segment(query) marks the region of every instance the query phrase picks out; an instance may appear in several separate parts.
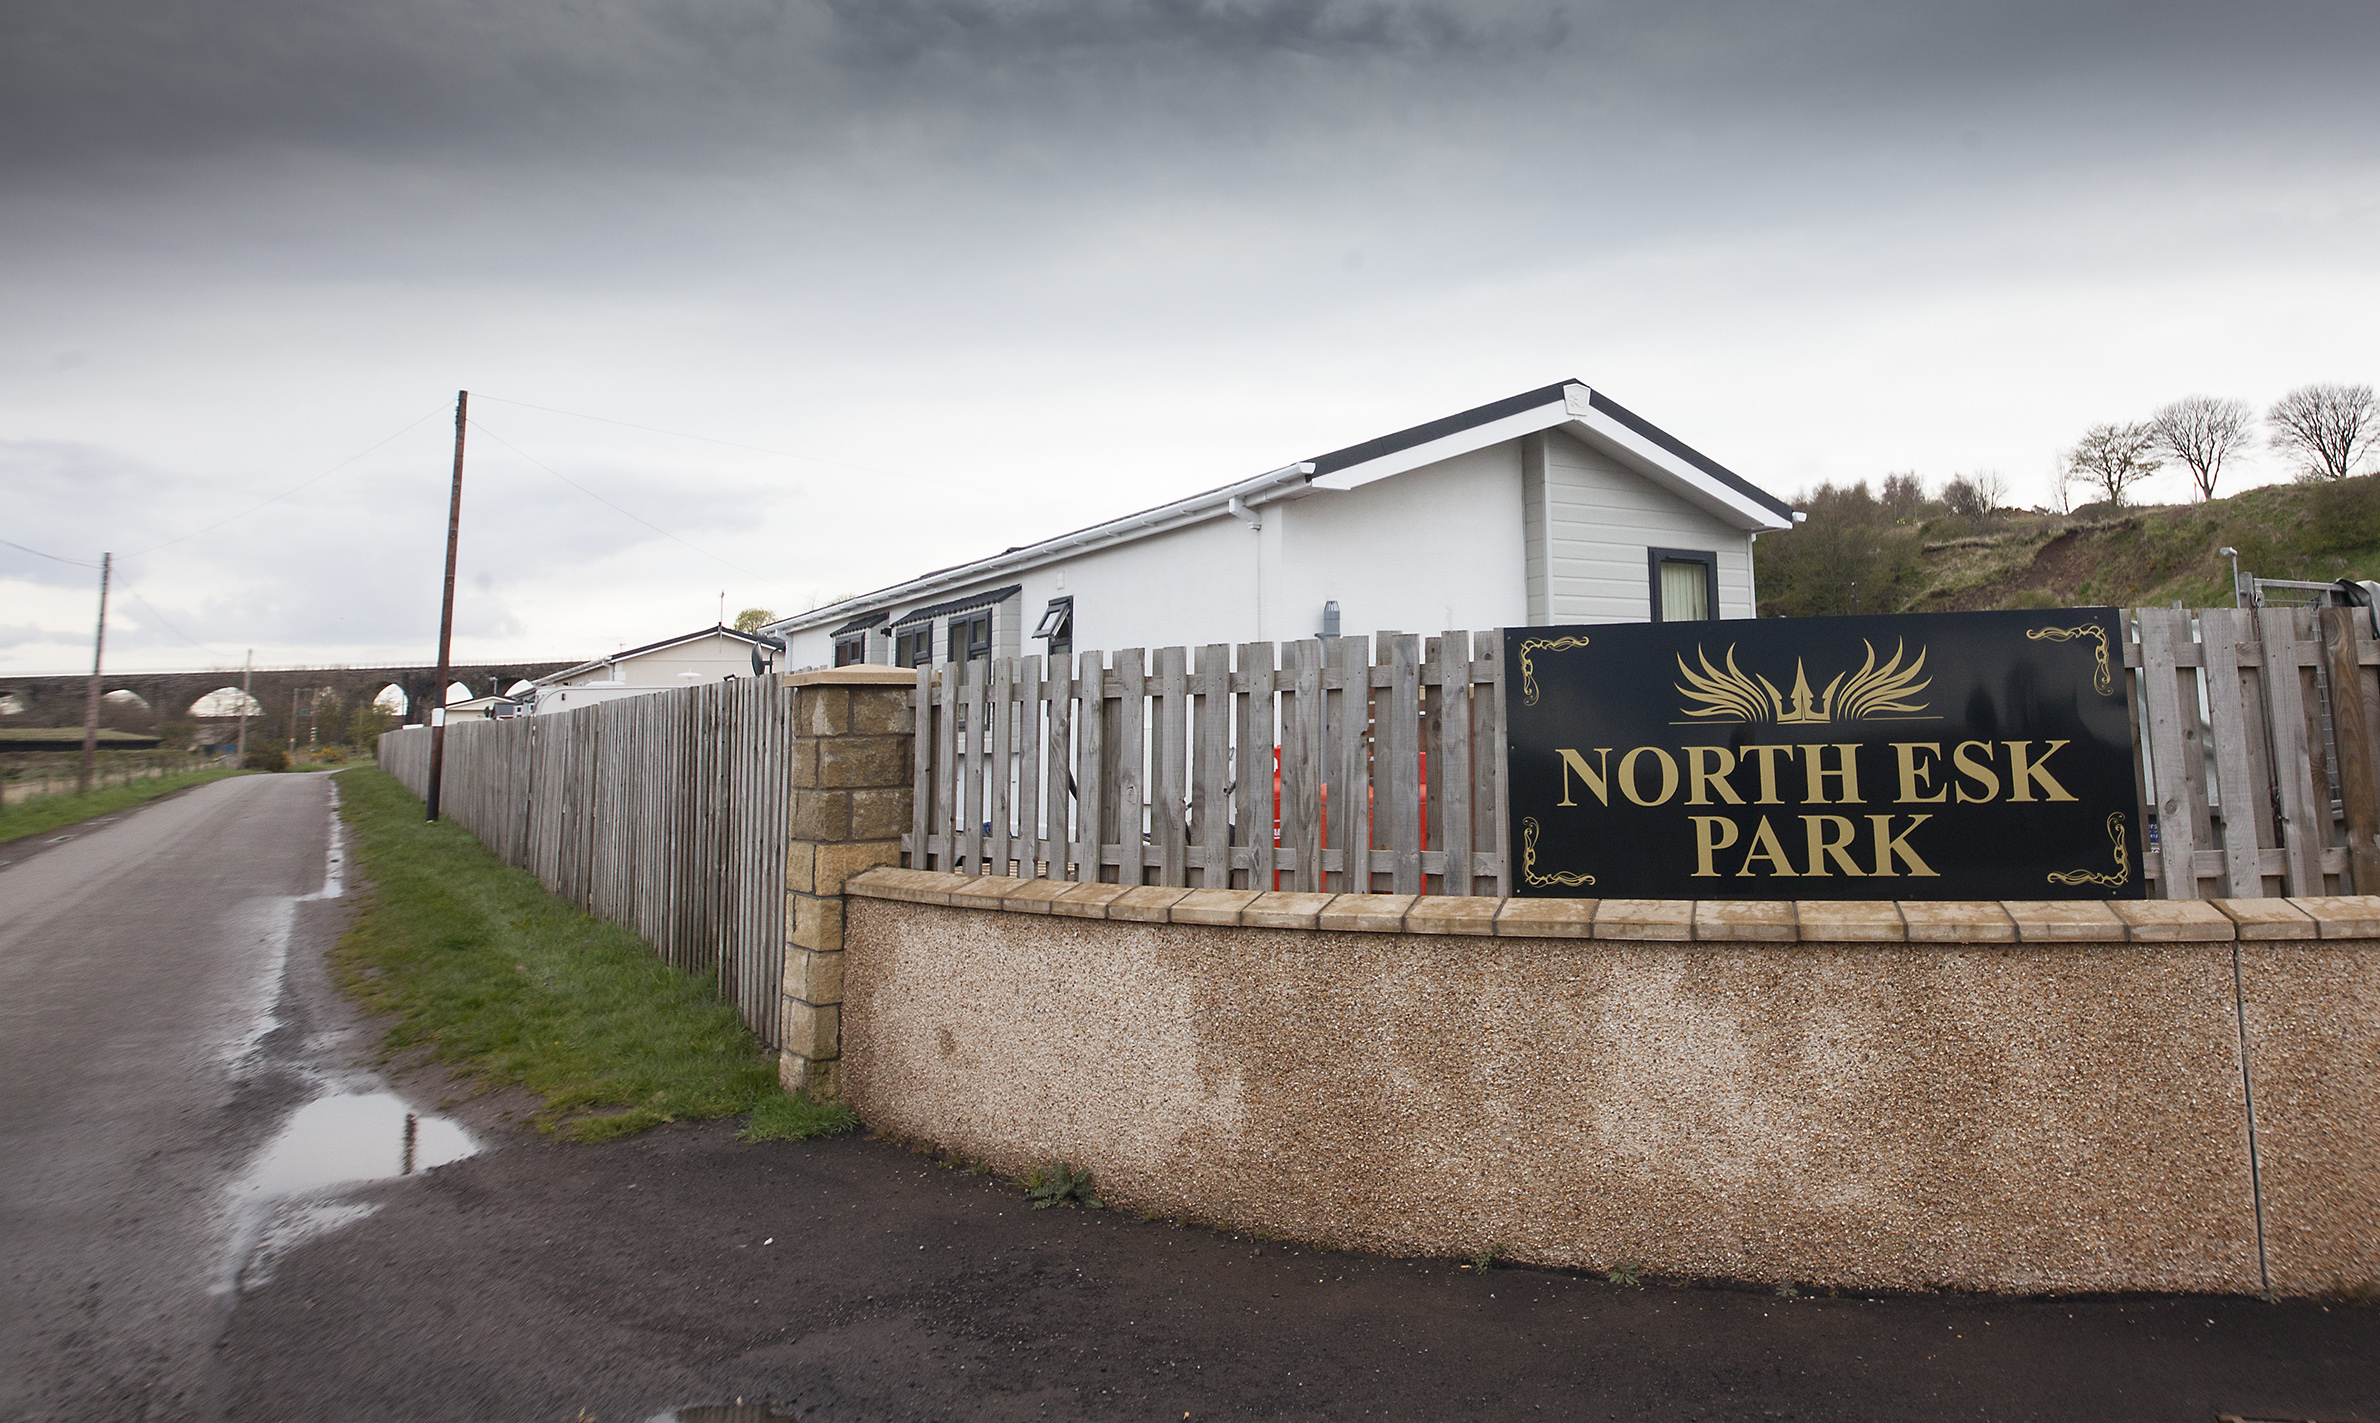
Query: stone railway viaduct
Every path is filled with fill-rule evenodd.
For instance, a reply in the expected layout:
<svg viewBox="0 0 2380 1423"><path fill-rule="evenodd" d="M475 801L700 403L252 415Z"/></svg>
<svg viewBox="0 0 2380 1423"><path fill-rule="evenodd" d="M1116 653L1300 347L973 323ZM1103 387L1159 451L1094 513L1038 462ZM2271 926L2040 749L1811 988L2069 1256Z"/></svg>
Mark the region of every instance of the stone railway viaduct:
<svg viewBox="0 0 2380 1423"><path fill-rule="evenodd" d="M342 717L392 684L405 692L408 723L423 722L436 699L435 667L426 666L256 669L252 673L251 693L262 706L262 714L250 718L250 735L275 740L289 740L293 698L304 688L327 688L336 696ZM132 718L115 709L103 714L104 724L131 726L189 718L192 703L216 689L240 687L243 673L234 668L203 671L107 673L101 678L104 692L131 691L149 705L150 713ZM81 725L89 682L88 674L33 676L0 675L0 698L13 697L26 704L20 713L0 716L0 726L33 727ZM450 667L450 681L467 685L475 696L500 691L519 680L537 678L577 665L571 661L519 664L485 664ZM302 733L310 724L301 714L296 724Z"/></svg>

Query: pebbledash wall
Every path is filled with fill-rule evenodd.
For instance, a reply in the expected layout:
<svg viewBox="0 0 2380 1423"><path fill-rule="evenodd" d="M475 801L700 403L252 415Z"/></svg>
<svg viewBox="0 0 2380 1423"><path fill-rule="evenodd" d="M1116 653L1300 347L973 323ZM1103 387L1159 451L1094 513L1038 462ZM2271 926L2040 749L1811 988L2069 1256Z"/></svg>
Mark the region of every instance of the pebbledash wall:
<svg viewBox="0 0 2380 1423"><path fill-rule="evenodd" d="M1845 1287L2318 1293L2359 1289L2379 1278L2380 900L2009 904L1699 904L1255 894L987 879L879 869L847 883L840 1090L871 1125L1020 1172L1058 1158L1092 1168L1112 1203L1368 1250L1449 1255L1498 1248L1524 1262Z"/></svg>
<svg viewBox="0 0 2380 1423"><path fill-rule="evenodd" d="M1539 1264L1859 1288L2344 1293L2380 1283L2380 897L2051 903L1590 901L1265 893L957 876L897 868L896 761L909 692L856 667L804 687L796 739L785 1082L847 1099L871 1126L1020 1173L1059 1158L1093 1170L1111 1203L1369 1251L1467 1255L1491 1248Z"/></svg>

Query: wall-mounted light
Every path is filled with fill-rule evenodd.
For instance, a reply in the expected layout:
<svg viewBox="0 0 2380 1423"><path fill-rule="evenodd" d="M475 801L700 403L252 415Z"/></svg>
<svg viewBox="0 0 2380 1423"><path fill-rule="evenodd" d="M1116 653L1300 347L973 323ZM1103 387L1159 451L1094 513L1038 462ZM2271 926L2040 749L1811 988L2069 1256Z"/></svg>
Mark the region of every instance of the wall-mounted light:
<svg viewBox="0 0 2380 1423"><path fill-rule="evenodd" d="M1339 603L1335 600L1329 600L1324 603L1321 636L1327 638L1336 638L1341 636L1341 612Z"/></svg>

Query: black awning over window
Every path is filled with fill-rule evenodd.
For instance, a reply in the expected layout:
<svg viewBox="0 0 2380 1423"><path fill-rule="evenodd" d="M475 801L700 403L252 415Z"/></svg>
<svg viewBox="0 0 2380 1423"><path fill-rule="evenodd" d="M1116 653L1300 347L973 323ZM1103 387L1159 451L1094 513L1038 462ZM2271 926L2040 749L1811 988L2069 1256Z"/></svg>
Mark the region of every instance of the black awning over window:
<svg viewBox="0 0 2380 1423"><path fill-rule="evenodd" d="M832 630L830 636L838 638L873 628L885 623L890 615L884 610L878 610L873 612L864 614Z"/></svg>
<svg viewBox="0 0 2380 1423"><path fill-rule="evenodd" d="M911 610L894 620L897 626L925 621L942 616L992 606L1005 601L1021 592L1022 584L1013 584L1002 588L965 596Z"/></svg>

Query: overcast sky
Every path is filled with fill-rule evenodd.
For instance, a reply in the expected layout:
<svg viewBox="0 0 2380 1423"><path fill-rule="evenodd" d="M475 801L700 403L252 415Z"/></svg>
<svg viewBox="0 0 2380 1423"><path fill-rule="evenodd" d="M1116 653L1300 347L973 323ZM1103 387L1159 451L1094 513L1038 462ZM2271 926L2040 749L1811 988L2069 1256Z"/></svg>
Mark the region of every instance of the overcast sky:
<svg viewBox="0 0 2380 1423"><path fill-rule="evenodd" d="M1778 494L1894 472L2000 471L2023 503L2046 501L2058 450L2088 426L2200 391L2267 403L2301 382L2380 380L2380 150L2372 142L2380 5L2358 4L1370 3L1366 0L544 0L540 3L12 0L0 34L0 539L77 561L119 555L109 663L127 668L429 660L434 651L454 391L474 392L456 635L458 661L593 656L761 604L782 613L1174 497L1557 379L1581 378ZM95 571L0 546L0 672L87 669ZM2287 476L2268 455L2238 485Z"/></svg>

